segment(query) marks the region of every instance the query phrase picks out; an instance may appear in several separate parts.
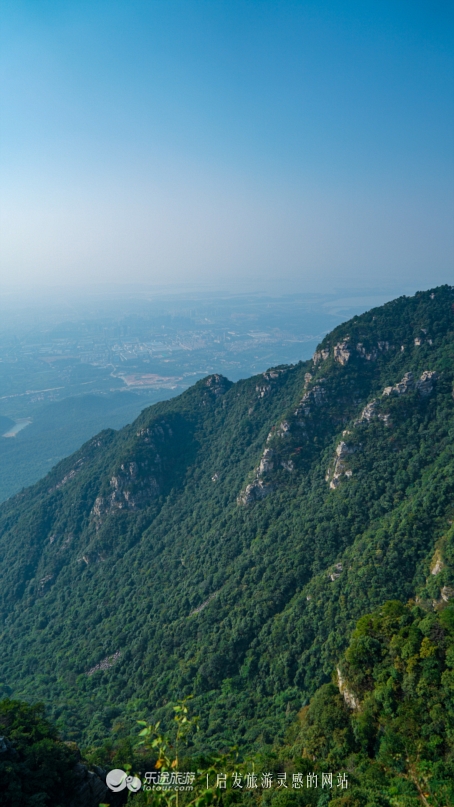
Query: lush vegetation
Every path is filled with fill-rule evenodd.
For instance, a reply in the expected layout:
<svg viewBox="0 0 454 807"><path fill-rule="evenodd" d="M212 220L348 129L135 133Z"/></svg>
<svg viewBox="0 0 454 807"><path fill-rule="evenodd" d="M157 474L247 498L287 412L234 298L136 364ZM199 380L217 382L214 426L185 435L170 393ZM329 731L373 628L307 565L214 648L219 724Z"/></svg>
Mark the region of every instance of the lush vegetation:
<svg viewBox="0 0 454 807"><path fill-rule="evenodd" d="M393 787L404 805L421 789L435 799L434 786L449 804L450 725L438 726L437 710L449 688L449 602L454 593L451 531L454 497L454 293L445 287L392 302L340 326L322 342L320 358L232 384L219 376L203 380L178 398L152 406L121 432L105 431L55 468L43 481L4 504L0 510L0 550L5 579L0 593L2 640L9 649L0 659L0 678L5 696L45 701L63 735L93 748L109 738L113 749L136 734L136 722L150 714L164 726L171 721L171 704L192 693L201 731L194 735L192 753L204 755L238 746L239 754L275 754L276 765L285 764L276 748L285 748L288 759L310 766L334 759L347 766L359 788L384 794L339 804L386 804ZM420 747L406 745L411 717L426 702L427 721L418 728L441 738L435 746L422 734ZM332 672L347 650L340 670L362 708L350 710L331 681ZM333 711L339 723L339 745L323 733ZM422 689L435 664L433 708ZM402 392L382 395L411 371L413 379ZM407 601L418 596L416 605L382 606L389 600ZM415 383L427 372L436 374L424 389ZM347 445L346 458L336 465L341 441ZM368 674L361 680L361 664L369 651ZM372 612L369 622L360 621L349 649L349 639L359 619ZM409 650L413 673L403 672ZM370 418L361 414L375 400Z"/></svg>
<svg viewBox="0 0 454 807"><path fill-rule="evenodd" d="M111 392L104 394L93 394L73 395L62 400L39 405L35 403L29 410L25 409L25 414L31 415L32 423L12 439L0 439L0 502L4 501L24 487L31 485L44 476L60 460L74 451L91 436L107 425L113 428L119 428L136 418L145 405L145 400L139 396L128 392ZM0 414L0 436L14 426L14 421ZM155 392L155 401L164 397L164 391ZM18 418L24 414L19 411ZM171 392L166 390L167 396Z"/></svg>
<svg viewBox="0 0 454 807"><path fill-rule="evenodd" d="M0 804L10 807L34 807L38 805L61 806L69 804L74 794L75 780L75 766L79 759L78 751L59 740L55 727L45 718L43 705L28 706L28 704L12 700L2 700L0 705Z"/></svg>
<svg viewBox="0 0 454 807"><path fill-rule="evenodd" d="M86 751L86 766L101 765L106 770L121 766L131 775L138 774L145 787L129 797L130 804L164 807L177 801L180 805L238 804L247 803L357 807L394 807L395 803L411 807L445 807L454 803L454 607L446 605L430 612L411 601L407 604L390 600L374 612L359 619L349 645L330 682L320 687L289 728L285 740L251 754L232 747L217 755L197 753L198 718L192 716L188 698L176 705L168 737L158 724L139 721L137 737L123 738ZM74 745L59 741L55 728L44 718L42 706L33 706L5 699L0 705L0 727L8 742L8 752L0 755L0 780L7 785L0 803L10 806L36 804L37 793L45 805L70 804L75 784L74 770L80 756ZM189 792L162 791L146 787L146 771L166 772L194 771L193 789ZM255 773L257 786L248 785ZM278 787L284 779L285 789Z"/></svg>
<svg viewBox="0 0 454 807"><path fill-rule="evenodd" d="M297 736L297 744L303 755L316 761L318 767L350 770L350 796L341 803L362 805L425 804L444 806L454 803L454 612L452 606L438 612L426 612L411 602L407 605L391 600L375 612L360 619L333 682L322 686L301 715L302 726Z"/></svg>
<svg viewBox="0 0 454 807"><path fill-rule="evenodd" d="M252 754L233 748L221 756L195 754L194 733L199 721L189 715L188 700L174 706L176 725L170 737L165 737L159 725L142 723L138 743L107 744L90 752L91 759L111 768L128 760L127 769L141 772L145 784L144 770L190 770L195 772L194 791L178 794L181 804L241 803L317 805L329 804L340 807L419 807L445 807L454 803L454 607L447 605L428 611L411 601L406 605L398 601L388 601L380 608L358 620L349 645L329 683L322 685L290 726L284 742L277 742ZM143 789L139 795L129 796L132 804L169 804L175 802L175 791L159 792L159 788ZM257 786L248 786L248 772L256 774ZM219 782L226 776L225 791ZM284 779L285 789L278 787ZM243 785L235 787L235 779Z"/></svg>

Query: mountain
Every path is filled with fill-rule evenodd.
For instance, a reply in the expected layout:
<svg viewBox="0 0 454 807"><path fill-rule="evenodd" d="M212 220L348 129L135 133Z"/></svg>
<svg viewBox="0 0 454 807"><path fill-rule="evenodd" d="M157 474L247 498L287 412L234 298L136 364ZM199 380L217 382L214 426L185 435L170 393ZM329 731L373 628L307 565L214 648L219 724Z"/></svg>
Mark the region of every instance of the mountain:
<svg viewBox="0 0 454 807"><path fill-rule="evenodd" d="M311 361L280 367L234 384L217 374L204 379L178 397L146 409L133 424L118 431L106 430L59 464L43 479L0 507L2 653L0 659L0 678L5 696L45 702L64 737L90 744L127 733L136 720L150 713L165 716L168 702L194 693L194 709L201 717L200 746L257 748L281 738L317 690L326 685L348 645L358 619L390 601L419 597L419 608L443 609L454 595L454 569L446 536L454 517L454 291L446 286L396 300L344 323L324 338Z"/></svg>
<svg viewBox="0 0 454 807"><path fill-rule="evenodd" d="M0 502L4 501L19 491L22 487L27 487L41 478L60 460L71 453L90 437L104 427L120 428L138 415L144 407L144 400L132 393L124 392L112 392L108 394L87 394L70 396L62 400L45 403L40 406L36 404L32 407L29 425L18 432L14 438L0 439ZM0 416L0 437L15 426L15 422L8 418ZM156 391L154 401L164 398L164 391Z"/></svg>
<svg viewBox="0 0 454 807"><path fill-rule="evenodd" d="M279 747L280 769L288 768L291 759L300 767L305 763L308 771L315 771L319 781L323 782L323 771L346 771L348 794L339 790L337 781L328 803L336 807L393 807L398 804L407 807L447 807L454 804L454 609L442 594L441 600L424 607L411 600L406 604L391 600L358 621L349 646L329 683L322 685L299 715L291 731L292 747ZM444 556L452 562L454 531L451 527L443 544ZM314 804L310 798L303 804ZM316 800L317 805L328 802Z"/></svg>

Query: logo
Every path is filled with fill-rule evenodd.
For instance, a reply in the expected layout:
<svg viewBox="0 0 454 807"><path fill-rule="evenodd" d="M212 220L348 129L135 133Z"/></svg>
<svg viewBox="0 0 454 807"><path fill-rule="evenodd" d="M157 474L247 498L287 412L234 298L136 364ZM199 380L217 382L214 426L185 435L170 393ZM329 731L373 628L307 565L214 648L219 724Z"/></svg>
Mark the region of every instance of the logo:
<svg viewBox="0 0 454 807"><path fill-rule="evenodd" d="M129 775L124 771L120 769L114 769L109 772L106 777L106 783L110 790L114 792L120 792L127 788L132 792L138 792L142 785L141 781L138 777Z"/></svg>

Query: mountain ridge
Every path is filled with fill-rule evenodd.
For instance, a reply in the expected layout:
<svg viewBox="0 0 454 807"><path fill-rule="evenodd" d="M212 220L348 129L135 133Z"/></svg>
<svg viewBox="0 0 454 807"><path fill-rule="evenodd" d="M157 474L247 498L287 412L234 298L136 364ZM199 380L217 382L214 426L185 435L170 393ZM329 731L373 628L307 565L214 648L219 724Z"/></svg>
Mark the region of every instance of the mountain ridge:
<svg viewBox="0 0 454 807"><path fill-rule="evenodd" d="M234 384L218 375L208 376L177 398L154 405L121 432L103 431L32 487L0 506L0 542L4 581L1 592L2 640L9 649L0 666L5 694L47 702L66 737L99 742L113 730L122 734L143 711L164 712L168 700L194 692L207 745L268 743L283 731L317 688L328 680L358 618L389 599L407 599L425 585L437 543L441 540L453 508L453 426L454 292L447 286L396 300L336 328L321 341L313 360L272 370Z"/></svg>

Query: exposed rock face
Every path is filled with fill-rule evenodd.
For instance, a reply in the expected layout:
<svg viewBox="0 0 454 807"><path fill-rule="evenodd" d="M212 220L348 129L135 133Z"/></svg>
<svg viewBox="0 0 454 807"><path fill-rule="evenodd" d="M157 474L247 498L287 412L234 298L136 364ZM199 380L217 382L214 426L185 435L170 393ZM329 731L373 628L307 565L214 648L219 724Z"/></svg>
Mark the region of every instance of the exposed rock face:
<svg viewBox="0 0 454 807"><path fill-rule="evenodd" d="M385 352L390 351L391 347L388 341L378 341L377 348L373 347L368 351L365 346L361 342L357 343L356 347L356 351L364 358L368 361L375 361L377 358L380 352Z"/></svg>
<svg viewBox="0 0 454 807"><path fill-rule="evenodd" d="M342 440L336 448L334 466L332 472L329 469L326 476L326 481L329 481L331 489L336 489L340 484L342 476L349 478L352 476L352 471L346 466L346 458L357 451L357 447L348 444Z"/></svg>
<svg viewBox="0 0 454 807"><path fill-rule="evenodd" d="M39 585L40 589L43 589L54 577L52 574L48 574L40 580L40 584Z"/></svg>
<svg viewBox="0 0 454 807"><path fill-rule="evenodd" d="M315 352L313 356L313 361L314 365L316 365L323 361L327 360L329 356L329 349L322 349L320 350Z"/></svg>
<svg viewBox="0 0 454 807"><path fill-rule="evenodd" d="M265 483L262 479L256 479L250 484L248 484L244 491L238 496L238 504L246 505L258 500L265 498L270 493L274 490L274 485Z"/></svg>
<svg viewBox="0 0 454 807"><path fill-rule="evenodd" d="M305 393L299 403L297 408L294 412L295 416L309 415L314 404L318 408L324 404L326 397L326 393L324 387L320 384L316 384L313 388Z"/></svg>
<svg viewBox="0 0 454 807"><path fill-rule="evenodd" d="M273 380L279 378L279 376L285 373L287 369L273 369L267 371L263 373L263 377L267 380Z"/></svg>
<svg viewBox="0 0 454 807"><path fill-rule="evenodd" d="M347 364L351 356L351 349L348 340L345 340L335 345L333 350L334 354L334 358L337 362L343 366Z"/></svg>
<svg viewBox="0 0 454 807"><path fill-rule="evenodd" d="M114 665L119 659L121 655L121 651L116 651L114 654L103 659L103 660L86 672L86 674L88 677L92 676L95 672L100 671L104 671L108 669Z"/></svg>
<svg viewBox="0 0 454 807"><path fill-rule="evenodd" d="M386 387L383 391L383 396L398 395L402 395L412 391L416 390L423 396L429 395L433 390L433 385L437 378L437 373L434 371L424 371L419 380L415 382L413 372L407 372L404 376L402 380L393 386Z"/></svg>
<svg viewBox="0 0 454 807"><path fill-rule="evenodd" d="M440 574L440 573L444 568L444 564L439 549L437 549L433 558L431 567L430 568L430 573L434 575Z"/></svg>
<svg viewBox="0 0 454 807"><path fill-rule="evenodd" d="M449 586L444 586L441 590L441 597L443 601L447 603L448 602L453 599L454 599L454 588Z"/></svg>
<svg viewBox="0 0 454 807"><path fill-rule="evenodd" d="M434 383L437 379L437 373L434 371L424 371L420 378L416 383L416 388L421 395L424 396L430 395L433 390Z"/></svg>
<svg viewBox="0 0 454 807"><path fill-rule="evenodd" d="M255 388L259 398L262 398L266 396L271 392L273 388L273 384L280 376L286 372L286 369L274 369L266 371L262 374L264 381L257 383L256 388Z"/></svg>
<svg viewBox="0 0 454 807"><path fill-rule="evenodd" d="M112 492L107 496L97 496L91 513L96 521L100 523L104 515L110 512L123 509L137 510L147 506L152 500L160 495L161 489L158 481L155 476L146 476L138 479L138 463L132 462L126 465L122 464L119 473L111 478L110 485ZM141 467L147 467L144 462Z"/></svg>
<svg viewBox="0 0 454 807"><path fill-rule="evenodd" d="M312 389L310 394L315 405L318 406L322 406L325 400L325 394L326 396L325 389L320 384L316 384Z"/></svg>
<svg viewBox="0 0 454 807"><path fill-rule="evenodd" d="M171 437L173 436L173 432L169 424L168 424L163 421L162 423L156 424L152 427L143 428L137 433L137 437L143 437L142 442L145 444L152 444L153 440L166 438L166 436Z"/></svg>
<svg viewBox="0 0 454 807"><path fill-rule="evenodd" d="M84 461L81 457L75 464L75 467L66 474L63 477L56 485L48 490L49 494L50 493L61 488L73 479L74 479L84 463Z"/></svg>
<svg viewBox="0 0 454 807"><path fill-rule="evenodd" d="M274 466L273 455L274 457L274 451L270 448L266 448L263 453L262 457L260 461L258 473L261 475L268 473L273 470Z"/></svg>
<svg viewBox="0 0 454 807"><path fill-rule="evenodd" d="M367 404L364 408L357 422L359 424L363 422L370 422L373 418L377 417L378 401L374 400Z"/></svg>
<svg viewBox="0 0 454 807"><path fill-rule="evenodd" d="M286 436L291 434L293 421L283 420L278 427L273 427L266 439L266 446L263 452L258 465L254 471L255 477L238 496L237 501L238 505L244 505L264 498L276 489L276 485L270 482L264 483L263 476L282 469L290 473L295 471L294 461L285 456L286 442L283 447L281 442ZM304 395L302 401L303 410L310 411L310 401L314 400L319 406L325 392L319 387L315 388ZM278 374L273 371L269 371L263 375L270 377ZM262 390L258 385L255 390ZM273 447L268 446L273 441ZM295 414L300 413L298 408Z"/></svg>
<svg viewBox="0 0 454 807"><path fill-rule="evenodd" d="M389 342L387 341L378 341L378 348L381 352L388 351L390 348Z"/></svg>
<svg viewBox="0 0 454 807"><path fill-rule="evenodd" d="M295 470L294 462L291 459L286 461L282 460L280 464L283 469L292 472Z"/></svg>
<svg viewBox="0 0 454 807"><path fill-rule="evenodd" d="M110 485L113 491L110 497L111 507L136 509L153 498L159 495L160 491L160 486L155 476L151 476L139 477L139 465L134 461L121 465L121 472L110 480ZM158 454L155 458L154 464L160 466L160 459ZM148 470L148 463L141 463L141 469ZM134 483L133 488L129 483Z"/></svg>
<svg viewBox="0 0 454 807"><path fill-rule="evenodd" d="M274 426L267 437L267 444L273 439L278 438L283 438L287 435L290 435L292 427L290 423L286 420L283 420L276 429Z"/></svg>
<svg viewBox="0 0 454 807"><path fill-rule="evenodd" d="M212 600L218 596L220 589L219 590L213 593L202 603L197 607L192 610L189 614L189 617L193 616L198 614L208 606Z"/></svg>
<svg viewBox="0 0 454 807"><path fill-rule="evenodd" d="M405 394L410 391L414 390L414 377L412 372L407 372L404 376L400 382L393 386L386 387L383 391L383 396L389 396L394 394L399 396Z"/></svg>
<svg viewBox="0 0 454 807"><path fill-rule="evenodd" d="M336 563L334 567L334 571L328 574L329 579L333 582L340 577L343 570L343 566L342 563Z"/></svg>
<svg viewBox="0 0 454 807"><path fill-rule="evenodd" d="M369 361L374 361L377 357L377 351L374 347L368 352L362 343L358 343L356 347L357 352L364 358Z"/></svg>
<svg viewBox="0 0 454 807"><path fill-rule="evenodd" d="M237 498L237 503L244 505L264 498L275 489L274 483L265 483L262 477L276 470L280 467L289 472L293 472L295 468L293 460L289 459L285 460L280 458L278 453L273 448L267 447L264 450L258 466L255 470L255 478ZM268 435L267 442L273 437L280 436L279 433L272 432Z"/></svg>
<svg viewBox="0 0 454 807"><path fill-rule="evenodd" d="M246 504L264 497L274 490L275 486L271 484L264 484L262 476L282 469L292 474L295 470L294 460L285 455L285 443L278 442L291 435L296 425L300 439L302 435L307 436L306 425L303 418L310 414L314 409L322 406L326 400L326 391L322 384L318 383L305 392L293 414L300 419L295 422L292 416L282 421L278 427L273 427L266 439L267 446L264 450L258 466L255 470L255 478L239 496L237 500L239 504ZM269 391L270 385L259 384L255 388L262 398ZM269 371L263 375L270 380L278 372L274 371ZM305 376L305 385L311 381L312 375L308 372ZM320 378L320 382L325 380ZM268 445L272 442L272 447Z"/></svg>
<svg viewBox="0 0 454 807"><path fill-rule="evenodd" d="M389 425L390 418L389 414L380 412L379 409L379 402L375 399L365 406L359 418L356 422L355 420L355 425L359 425L363 423L368 423L375 418L377 418L385 423L385 425Z"/></svg>
<svg viewBox="0 0 454 807"><path fill-rule="evenodd" d="M337 667L337 672L338 686L339 690L343 697L345 702L350 709L354 710L359 709L360 703L359 699L352 691L348 689L347 684L345 680L342 675L341 671L339 667Z"/></svg>
<svg viewBox="0 0 454 807"><path fill-rule="evenodd" d="M282 437L288 433L290 432L290 424L285 419L279 426L276 432L276 436L278 437Z"/></svg>
<svg viewBox="0 0 454 807"><path fill-rule="evenodd" d="M224 376L217 374L213 374L206 379L205 384L211 392L216 396L223 395L228 389L230 385L228 381Z"/></svg>
<svg viewBox="0 0 454 807"><path fill-rule="evenodd" d="M256 392L260 393L259 394L259 397L263 398L266 395L271 391L271 385L269 384L265 384L261 383L261 384L256 385Z"/></svg>
<svg viewBox="0 0 454 807"><path fill-rule="evenodd" d="M341 460L345 458L349 454L353 453L355 449L351 447L345 442L341 441L336 449L336 454L338 459Z"/></svg>
<svg viewBox="0 0 454 807"><path fill-rule="evenodd" d="M137 455L140 459L132 459L124 461L114 475L110 478L109 485L110 491L102 493L96 498L91 515L98 529L105 515L120 510L138 510L149 506L152 501L161 495L163 484L163 475L162 460L159 451L165 451L167 442L174 436L171 426L164 420L152 426L140 429L136 434L139 439L137 446ZM207 380L219 378L222 382L223 376L214 376ZM215 385L212 391L217 394Z"/></svg>

